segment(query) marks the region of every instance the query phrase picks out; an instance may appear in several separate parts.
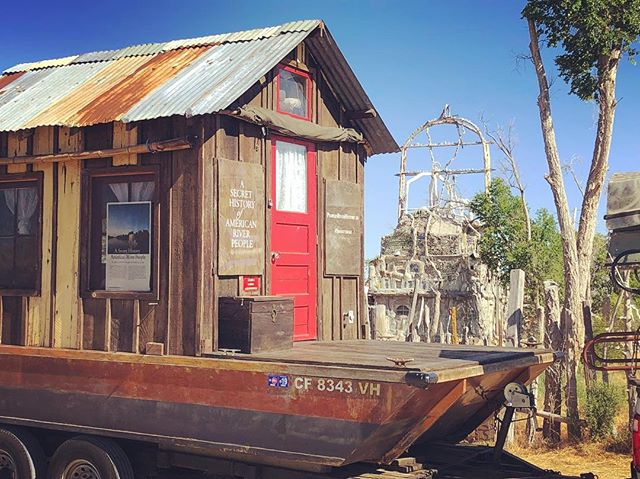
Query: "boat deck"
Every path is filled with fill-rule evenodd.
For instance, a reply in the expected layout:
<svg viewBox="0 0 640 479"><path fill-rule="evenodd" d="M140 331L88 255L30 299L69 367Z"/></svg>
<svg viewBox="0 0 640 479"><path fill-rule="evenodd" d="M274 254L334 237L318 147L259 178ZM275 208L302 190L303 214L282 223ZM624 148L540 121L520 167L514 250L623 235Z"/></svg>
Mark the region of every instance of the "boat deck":
<svg viewBox="0 0 640 479"><path fill-rule="evenodd" d="M294 364L396 371L404 371L408 370L437 373L440 380L449 380L472 376L515 367L554 362L554 353L548 350L457 345L366 340L295 342L292 349L251 354L233 354L236 359ZM219 353L211 356L220 357Z"/></svg>

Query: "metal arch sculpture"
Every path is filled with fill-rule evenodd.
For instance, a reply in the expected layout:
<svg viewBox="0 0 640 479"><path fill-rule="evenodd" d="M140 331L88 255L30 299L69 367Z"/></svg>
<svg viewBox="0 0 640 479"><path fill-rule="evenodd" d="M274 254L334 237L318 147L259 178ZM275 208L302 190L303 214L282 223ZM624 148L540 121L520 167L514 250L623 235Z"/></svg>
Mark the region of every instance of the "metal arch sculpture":
<svg viewBox="0 0 640 479"><path fill-rule="evenodd" d="M442 178L457 174L469 174L480 173L484 174L485 191L488 191L491 181L491 164L489 143L484 137L479 127L469 120L449 113L449 105L445 105L441 115L436 119L428 121L412 132L402 146L401 151L400 170L398 174L399 182L398 221L408 212L408 199L409 187L411 183L425 176L431 176L433 182L436 177ZM458 170L439 169L433 155L433 149L441 147L453 147L457 149L466 146L482 146L483 168ZM433 166L430 171L407 172L407 151L413 148L429 148ZM429 131L432 127L441 125L454 125L458 130L458 142L433 143L430 139ZM461 129L470 131L478 137L478 141L464 142ZM413 142L421 132L426 132L430 142L423 144Z"/></svg>

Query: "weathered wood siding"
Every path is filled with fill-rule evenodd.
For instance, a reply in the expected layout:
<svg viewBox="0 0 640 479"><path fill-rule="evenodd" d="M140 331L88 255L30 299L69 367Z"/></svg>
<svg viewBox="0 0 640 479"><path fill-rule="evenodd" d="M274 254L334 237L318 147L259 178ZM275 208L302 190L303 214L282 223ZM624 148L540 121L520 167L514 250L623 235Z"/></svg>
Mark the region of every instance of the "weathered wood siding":
<svg viewBox="0 0 640 479"><path fill-rule="evenodd" d="M0 134L0 157L107 149L185 136L196 138L194 148L187 150L56 163L0 166L0 176L36 171L43 174L41 294L33 297L0 296L0 343L80 349L145 353L147 343L162 343L167 354L196 355L216 349L217 297L239 295L240 276L219 276L217 269L218 229L217 160L222 159L263 165L266 198L271 198L271 135L259 127L222 114L193 118L173 117L126 125L118 122L77 129L58 127L44 127L25 132ZM158 172L158 205L157 298L143 300L132 294L125 296L105 292L91 294L86 287L87 236L84 223L88 217L87 177L92 170L112 169L114 174L136 166L156 168ZM325 180L337 180L362 185L364 178L365 149L352 144L317 144L318 238L318 339L335 340L363 337L366 314L362 275L326 275L324 257ZM344 110L338 103L319 68L302 46L286 59L312 72L313 122L329 126L352 126L343 120ZM275 71L267 75L236 102L275 109ZM270 293L270 209L265 208L264 270L261 293Z"/></svg>

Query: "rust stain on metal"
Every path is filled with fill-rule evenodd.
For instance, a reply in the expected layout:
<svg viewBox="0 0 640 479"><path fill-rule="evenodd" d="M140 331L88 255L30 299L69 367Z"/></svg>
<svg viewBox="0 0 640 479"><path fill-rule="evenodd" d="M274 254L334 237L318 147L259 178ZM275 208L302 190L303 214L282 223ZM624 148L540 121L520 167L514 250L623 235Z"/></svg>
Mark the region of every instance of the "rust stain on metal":
<svg viewBox="0 0 640 479"><path fill-rule="evenodd" d="M78 113L92 103L98 101L101 96L132 75L149 61L149 57L128 57L113 61L109 65L69 94L58 101L29 121L26 128L44 125L57 125L76 126L74 122Z"/></svg>
<svg viewBox="0 0 640 479"><path fill-rule="evenodd" d="M95 99L80 110L73 122L77 126L83 126L119 120L129 109L147 95L190 64L202 54L207 51L210 47L201 47L192 49L176 50L160 54L149 60L130 75L124 78L113 87Z"/></svg>
<svg viewBox="0 0 640 479"><path fill-rule="evenodd" d="M17 73L11 74L0 76L0 95L2 94L2 90L8 85L12 82L16 80L26 73L27 72L21 72Z"/></svg>

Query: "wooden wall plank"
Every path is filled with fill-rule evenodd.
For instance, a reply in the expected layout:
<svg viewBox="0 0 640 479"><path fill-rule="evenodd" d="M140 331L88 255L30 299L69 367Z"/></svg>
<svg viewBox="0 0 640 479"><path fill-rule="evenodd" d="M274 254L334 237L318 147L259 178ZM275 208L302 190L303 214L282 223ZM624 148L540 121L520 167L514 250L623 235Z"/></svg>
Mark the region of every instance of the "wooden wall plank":
<svg viewBox="0 0 640 479"><path fill-rule="evenodd" d="M8 147L8 157L20 156L24 156L28 155L28 141L30 132L26 131L22 131L18 132L9 132L7 137ZM14 165L7 165L7 173L23 173L27 171L27 164L16 164Z"/></svg>
<svg viewBox="0 0 640 479"><path fill-rule="evenodd" d="M41 289L40 296L28 298L26 326L27 330L26 343L30 346L50 346L51 330L51 305L53 230L54 200L54 179L54 164L35 163L33 167L33 171L39 171L43 173L42 204L42 239L41 262ZM53 153L54 147L54 127L39 127L34 131L33 146L33 155Z"/></svg>
<svg viewBox="0 0 640 479"><path fill-rule="evenodd" d="M164 343L164 352L168 352L169 310L169 280L172 244L172 240L170 232L172 221L171 212L171 190L173 182L172 165L172 152L140 155L140 163L144 165L159 165L160 169L159 199L160 203L160 235L159 242L160 246L159 295L159 302L141 303L141 345L146 346L146 342ZM159 119L139 124L141 142L151 142L174 138L172 119L168 118Z"/></svg>
<svg viewBox="0 0 640 479"><path fill-rule="evenodd" d="M332 340L339 340L343 339L341 315L341 278L331 278L332 284L332 292L331 296L332 312L330 322L332 326ZM324 321L328 321L326 317Z"/></svg>
<svg viewBox="0 0 640 479"><path fill-rule="evenodd" d="M198 230L200 215L198 201L194 201L194 193L199 190L198 179L198 160L200 156L200 144L191 149L172 153L172 180L170 196L171 219L170 232L171 238L169 282L169 311L168 354L195 356L196 350L196 340L198 292L198 247L192 239L200 234ZM174 124L174 133L178 136L188 135L188 126L184 118L177 118Z"/></svg>
<svg viewBox="0 0 640 479"><path fill-rule="evenodd" d="M111 299L111 331L110 350L114 352L134 352L132 339L133 337L135 314L134 315L135 300L129 300Z"/></svg>
<svg viewBox="0 0 640 479"><path fill-rule="evenodd" d="M80 243L79 239L80 221L80 204L81 164L80 160L63 162L60 166L58 192L58 212L56 274L55 309L53 340L53 347L73 348L80 348L82 314L79 296L79 257ZM81 151L83 145L81 129L59 128L59 151L64 152Z"/></svg>
<svg viewBox="0 0 640 479"><path fill-rule="evenodd" d="M90 350L99 350L104 351L108 350L105 337L106 329L107 307L107 300L102 298L85 298L83 301L83 337L82 348Z"/></svg>
<svg viewBox="0 0 640 479"><path fill-rule="evenodd" d="M146 353L146 347L147 343L156 343L155 339L156 337L156 329L158 326L157 321L161 321L165 320L157 314L157 304L140 301L139 304L139 351L142 353Z"/></svg>
<svg viewBox="0 0 640 479"><path fill-rule="evenodd" d="M120 148L139 144L138 143L138 127L134 124L127 124L117 121L113 123L113 148ZM138 155L134 154L125 154L112 157L112 162L113 166L134 165L138 164Z"/></svg>
<svg viewBox="0 0 640 479"><path fill-rule="evenodd" d="M214 179L215 145L215 120L209 116L204 118L200 130L200 137L203 141L198 157L198 166L197 191L199 195L197 199L199 211L198 226L199 231L197 245L198 249L197 308L196 354L214 351L214 333L215 329L214 320L217 306L214 291L214 281L213 277L215 254L213 249L214 221L217 217L216 206L216 195Z"/></svg>
<svg viewBox="0 0 640 479"><path fill-rule="evenodd" d="M20 345L24 345L23 326L23 298L18 296L5 296L1 298L2 302L2 314L3 318L1 335L3 344Z"/></svg>
<svg viewBox="0 0 640 479"><path fill-rule="evenodd" d="M344 278L341 282L341 305L342 335L342 339L349 340L358 338L358 333L359 329L358 322L359 317L358 316L359 311L358 304L358 282L357 278ZM353 318L351 321L348 317L349 312L353 312Z"/></svg>

